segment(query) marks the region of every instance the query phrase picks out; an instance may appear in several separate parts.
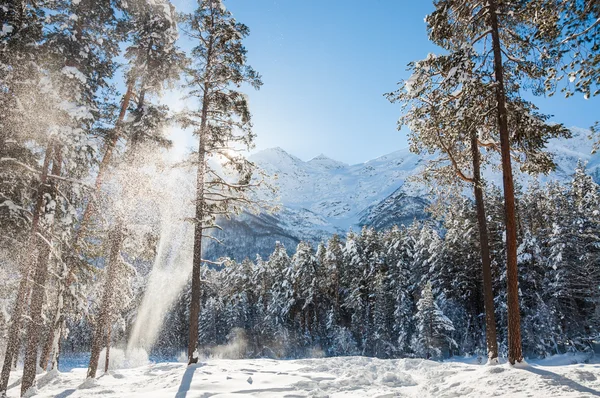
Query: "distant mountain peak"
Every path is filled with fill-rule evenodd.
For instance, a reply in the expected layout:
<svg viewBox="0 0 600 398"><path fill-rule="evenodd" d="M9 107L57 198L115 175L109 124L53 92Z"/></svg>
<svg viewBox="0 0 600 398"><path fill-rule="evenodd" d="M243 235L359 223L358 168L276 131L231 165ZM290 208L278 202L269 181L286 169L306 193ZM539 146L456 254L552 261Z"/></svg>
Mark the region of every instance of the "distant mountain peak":
<svg viewBox="0 0 600 398"><path fill-rule="evenodd" d="M250 160L260 163L267 163L277 165L284 163L302 163L302 160L290 154L280 147L274 147L258 151L250 156Z"/></svg>
<svg viewBox="0 0 600 398"><path fill-rule="evenodd" d="M316 165L330 169L347 167L348 165L342 162L332 159L322 153L310 160L308 163L312 165Z"/></svg>

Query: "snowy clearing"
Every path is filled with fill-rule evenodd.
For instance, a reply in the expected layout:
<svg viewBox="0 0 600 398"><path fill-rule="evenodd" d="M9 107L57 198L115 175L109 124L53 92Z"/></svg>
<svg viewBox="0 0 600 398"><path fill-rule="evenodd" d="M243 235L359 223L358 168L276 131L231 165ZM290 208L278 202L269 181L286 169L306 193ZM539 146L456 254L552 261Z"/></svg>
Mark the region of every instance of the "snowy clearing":
<svg viewBox="0 0 600 398"><path fill-rule="evenodd" d="M210 359L189 368L183 363L155 363L131 369L114 370L94 381L84 382L86 369L77 368L67 373L49 373L38 376L38 397L52 397L69 398L98 396L107 397L175 397L179 398L256 396L263 397L479 397L487 396L536 397L587 397L600 396L600 364L569 364L573 357L563 356L534 364L512 367L508 364L489 366L455 361L442 363L418 359L383 360L363 357L341 357L317 359L289 360L256 359L248 360ZM17 374L13 373L7 397L18 397Z"/></svg>

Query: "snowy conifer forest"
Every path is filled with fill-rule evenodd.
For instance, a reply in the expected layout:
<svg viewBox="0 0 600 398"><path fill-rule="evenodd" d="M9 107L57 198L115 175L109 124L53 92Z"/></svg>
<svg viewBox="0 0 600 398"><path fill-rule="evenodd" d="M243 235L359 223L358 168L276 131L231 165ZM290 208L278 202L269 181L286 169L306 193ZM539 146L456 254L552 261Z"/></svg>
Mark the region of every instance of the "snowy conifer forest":
<svg viewBox="0 0 600 398"><path fill-rule="evenodd" d="M0 397L35 396L282 396L330 397L339 396L600 396L600 243L600 125L567 127L537 104L540 98L561 97L560 107L577 109L577 98L600 104L600 2L593 0L432 0L424 22L428 43L436 49L402 67L380 100L395 107L398 131L409 147L367 162L350 165L319 155L306 163L280 148L268 149L256 144L262 131L253 124L252 96L270 80L251 66L252 55L246 47L252 29L237 19L227 0L174 1L166 0L7 0L0 5ZM374 59L372 69L347 84L368 83L378 68ZM272 4L257 0L251 9L259 14ZM329 150L317 139L311 144L317 152Z"/></svg>

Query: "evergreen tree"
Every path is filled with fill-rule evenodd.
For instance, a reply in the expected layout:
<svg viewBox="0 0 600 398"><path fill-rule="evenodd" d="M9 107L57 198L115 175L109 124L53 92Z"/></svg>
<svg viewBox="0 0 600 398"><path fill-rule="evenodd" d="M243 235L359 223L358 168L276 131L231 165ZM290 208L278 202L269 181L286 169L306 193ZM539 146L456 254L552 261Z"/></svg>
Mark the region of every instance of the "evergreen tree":
<svg viewBox="0 0 600 398"><path fill-rule="evenodd" d="M199 325L199 345L206 347L216 346L220 338L220 334L218 328L219 323L218 321L219 313L223 310L218 301L213 297L209 297L201 310L198 323Z"/></svg>
<svg viewBox="0 0 600 398"><path fill-rule="evenodd" d="M266 264L268 268L266 281L269 283L263 286L264 292L269 292L267 298L265 312L266 319L268 323L267 326L270 330L272 339L277 338L283 328L293 323L294 319L289 319L288 315L295 303L293 286L293 282L290 278L291 274L291 261L283 244L277 242L274 251L269 258Z"/></svg>
<svg viewBox="0 0 600 398"><path fill-rule="evenodd" d="M348 318L343 313L342 303L343 304L342 286L344 266L343 260L344 258L343 247L339 235L334 234L329 240L323 256L320 260L322 271L323 282L322 287L324 294L328 299L328 304L330 308L328 312L327 328L329 334L333 333L333 328L329 326L343 324L342 318Z"/></svg>
<svg viewBox="0 0 600 398"><path fill-rule="evenodd" d="M374 343L373 355L379 358L390 358L394 356L396 351L396 345L394 339L394 306L395 302L392 288L392 282L386 266L386 269L376 275L374 283L373 326L372 332Z"/></svg>
<svg viewBox="0 0 600 398"><path fill-rule="evenodd" d="M409 354L411 350L410 345L415 327L413 313L414 313L415 305L413 298L413 282L415 273L412 269L413 261L415 238L410 231L417 231L411 227L410 229L394 227L387 235L385 242L386 263L389 264L389 272L391 276L391 290L394 297L393 327L397 350L401 355L405 355Z"/></svg>
<svg viewBox="0 0 600 398"><path fill-rule="evenodd" d="M297 247L294 256L292 257L290 270L292 274L290 277L294 290L295 299L292 311L299 315L299 324L300 330L303 336L307 336L306 340L310 344L312 339L318 336L319 303L321 299L319 284L319 265L311 247L309 243L305 242L300 242Z"/></svg>
<svg viewBox="0 0 600 398"><path fill-rule="evenodd" d="M490 355L490 350L487 333L494 334L493 343L497 344L495 334L495 313L490 314L493 318L494 324L492 333L487 331L488 319L482 324L482 318L487 316L484 306L484 288L481 283L482 279L482 269L479 265L479 258L473 254L481 251L480 246L481 238L477 239L478 220L473 208L472 201L464 197L458 197L452 199L447 205L443 223L443 227L445 231L442 252L441 268L433 278L442 280L434 285L439 286L438 293L443 298L441 307L455 325L455 339L461 352L481 353L491 361L495 360L494 355ZM479 339L483 334L485 329L487 350L479 346ZM489 285L490 300L493 300L492 280L490 266Z"/></svg>
<svg viewBox="0 0 600 398"><path fill-rule="evenodd" d="M568 98L576 92L582 93L586 99L600 94L600 44L596 41L600 31L600 6L596 1L540 0L543 7L551 7L558 10L558 17L541 21L546 31L559 36L560 40L557 47L553 49L560 57L560 62L549 68L547 72L546 88L552 96L557 88L557 82L567 76L569 82L561 86L561 90Z"/></svg>
<svg viewBox="0 0 600 398"><path fill-rule="evenodd" d="M199 0L197 9L193 14L185 16L184 20L189 29L190 36L197 44L192 51L193 65L188 71L191 95L199 101L199 110L188 112L180 118L183 126L192 128L199 141L196 162L197 167L195 228L190 331L188 353L189 364L198 362L194 354L198 333L196 325L199 312L200 280L200 266L202 262L202 240L210 230L216 227L215 220L217 216L227 216L233 211L240 211L241 207L250 204L245 193L257 184L251 182L254 165L234 151L252 148L253 141L247 97L237 90L244 82L258 89L262 83L259 76L246 62L246 50L241 41L250 33L246 26L236 21L220 0ZM221 163L221 171L210 163L210 158ZM227 171L235 175L228 178Z"/></svg>
<svg viewBox="0 0 600 398"><path fill-rule="evenodd" d="M522 146L525 156L537 158L530 166L546 168L551 167L551 159L547 154L545 158L538 152L550 135L567 135L561 126L544 126L544 118L529 118L519 111L522 107L512 107L510 100L518 104L518 91L525 81L531 82L534 87L540 87L547 67L553 62L553 58L537 56L546 48L552 47L556 42L556 36L542 30L540 21L556 18L556 8L544 7L538 2L502 1L490 1L484 4L480 2L467 0L440 0L435 2L436 10L427 17L430 39L435 43L453 52L470 51L468 59L475 63L472 69L493 96L492 107L483 112L496 116L496 128L502 162L506 228L507 288L509 335L509 361L513 363L522 361L518 289L517 254L517 232L511 150L516 145ZM489 51L486 42L491 46L491 58L484 55Z"/></svg>
<svg viewBox="0 0 600 398"><path fill-rule="evenodd" d="M456 344L448 334L454 330L452 323L443 313L439 308L434 299L431 283L427 283L421 293L421 297L417 304L417 312L415 316L417 320L417 331L415 337L415 350L418 355L424 356L428 359L432 357L439 357L443 354L443 350L450 348Z"/></svg>
<svg viewBox="0 0 600 398"><path fill-rule="evenodd" d="M600 227L597 208L599 204L598 187L590 176L585 174L585 168L581 163L576 171L567 193L558 187L559 196L554 198L553 228L550 235L550 245L549 262L551 267L550 278L552 289L552 301L559 316L563 335L574 342L589 338L598 328L596 312L598 307L597 295L593 292L600 280L597 252L600 240Z"/></svg>
<svg viewBox="0 0 600 398"><path fill-rule="evenodd" d="M100 32L115 24L113 9L100 3L80 2L75 3L47 3L47 15L43 20L44 28L38 42L29 44L32 51L37 51L39 63L27 63L29 67L34 67L28 81L37 85L38 89L30 92L28 96L37 95L45 104L38 114L33 108L21 119L26 122L33 114L37 119L41 134L35 140L42 139L45 151L41 174L41 184L33 211L34 217L47 220L40 224L36 220L31 226L44 237L38 246L39 250L29 252L38 259L34 267L26 266L36 284L32 290L29 304L24 373L22 388L23 394L33 385L36 371L38 343L43 325L43 307L49 271L55 256L61 255L57 244L63 234L68 233L74 212L70 203L81 193L79 179L90 163L89 155L92 147L89 136L94 129L100 103L99 93L108 86L114 67L112 57L116 51L115 41L110 36L104 41L97 42ZM12 11L3 7L3 11L17 15L19 29L24 28L25 19L44 15L37 5L16 4ZM15 325L9 339L15 341L20 314L14 314ZM17 297L21 301L28 293L24 282ZM31 25L28 29L39 29L42 25L41 21L30 20ZM23 96L24 104L29 105L33 103ZM14 39L31 39L19 34ZM7 353L6 362L10 361L13 353Z"/></svg>
<svg viewBox="0 0 600 398"><path fill-rule="evenodd" d="M137 91L136 108L132 112L133 122L117 126L113 134L121 135L125 133L128 138L128 144L124 160L125 165L120 165L119 181L122 187L121 200L115 208L113 224L115 225L108 238L109 246L107 273L100 311L97 322L88 372L88 377L95 377L99 354L104 343L106 348L105 372L109 365L111 315L115 312L113 301L117 298L113 293L116 283L125 280L124 273L128 271L126 264L122 261L120 253L124 240L132 233L127 230L127 226L135 223L131 218L127 221L127 212L135 208L134 202L139 201L139 197L150 193L147 185L153 178L139 171L153 162L155 148L168 145L168 141L161 135L167 118L165 106L154 106L148 97L157 93L177 79L181 70L185 65L185 59L175 45L178 36L172 6L166 1L161 3L137 5L128 10L131 18L127 22L132 43L127 49L125 54L129 61L129 69L125 75L129 90ZM110 141L105 157L111 153L110 147L114 141ZM101 183L97 176L97 184Z"/></svg>

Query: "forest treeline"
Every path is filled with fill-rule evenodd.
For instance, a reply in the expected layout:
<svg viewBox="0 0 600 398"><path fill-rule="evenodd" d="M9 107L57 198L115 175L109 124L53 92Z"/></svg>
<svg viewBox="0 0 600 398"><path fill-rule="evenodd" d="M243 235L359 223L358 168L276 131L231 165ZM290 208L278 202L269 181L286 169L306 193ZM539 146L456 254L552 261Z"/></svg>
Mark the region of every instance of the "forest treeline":
<svg viewBox="0 0 600 398"><path fill-rule="evenodd" d="M269 258L229 262L220 271L208 266L203 269L201 307L198 325L200 330L198 343L206 355L289 358L316 355L365 355L383 358L469 355L487 356L477 221L472 198L451 196L444 199L444 215L383 231L367 227L342 237L336 235L315 247L302 241L290 255L279 242ZM532 185L517 195L519 280L524 354L530 357L541 357L568 352L588 352L591 356L600 331L600 188L580 164L570 182ZM493 289L500 356L507 355L507 326L505 249L502 192L492 185L486 198L489 221ZM156 353L175 355L186 347L189 316L189 284L171 311L166 314L165 323L155 348ZM84 325L71 325L75 347L86 347L90 334ZM122 341L126 340L127 330L122 329Z"/></svg>

